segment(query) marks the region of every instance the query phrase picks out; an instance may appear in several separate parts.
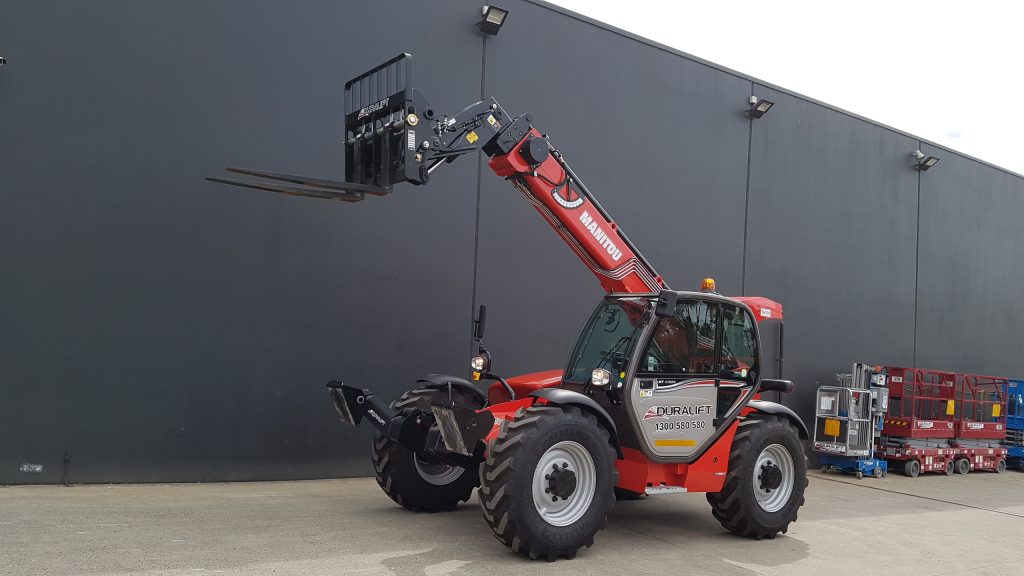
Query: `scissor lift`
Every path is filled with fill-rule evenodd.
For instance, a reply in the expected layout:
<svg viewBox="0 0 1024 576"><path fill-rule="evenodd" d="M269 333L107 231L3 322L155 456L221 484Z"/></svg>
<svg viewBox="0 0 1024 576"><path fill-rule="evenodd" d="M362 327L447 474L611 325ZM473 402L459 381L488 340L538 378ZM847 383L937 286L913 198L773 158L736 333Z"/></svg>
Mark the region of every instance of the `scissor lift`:
<svg viewBox="0 0 1024 576"><path fill-rule="evenodd" d="M904 474L916 478L921 472L941 472L949 475L954 473L957 452L948 444L955 436L956 374L951 372L901 367L886 367L890 398L888 411L883 420L883 426L879 449L883 457L891 463L899 463Z"/></svg>
<svg viewBox="0 0 1024 576"><path fill-rule="evenodd" d="M1006 418L1008 380L1004 378L969 374L958 374L957 395L958 400L954 425L955 434L951 445L957 449L956 472L963 474L973 470L987 470L1002 473L1006 468L1007 449L1003 445L1007 435Z"/></svg>
<svg viewBox="0 0 1024 576"><path fill-rule="evenodd" d="M817 390L814 450L820 453L819 460L823 471L833 470L854 474L859 478L868 475L878 478L886 475L888 466L885 460L875 456L875 439L882 426L882 418L886 411L888 402L888 392L885 373L861 363L854 363L851 374L836 374L838 386L822 386Z"/></svg>
<svg viewBox="0 0 1024 576"><path fill-rule="evenodd" d="M1006 436L1006 379L915 368L888 367L890 396L889 410L885 417L878 450L890 463L901 462L905 476L915 477L924 472L940 472L950 475L954 473L965 474L973 470L986 470L1001 472L1005 470L1007 449L1000 444Z"/></svg>

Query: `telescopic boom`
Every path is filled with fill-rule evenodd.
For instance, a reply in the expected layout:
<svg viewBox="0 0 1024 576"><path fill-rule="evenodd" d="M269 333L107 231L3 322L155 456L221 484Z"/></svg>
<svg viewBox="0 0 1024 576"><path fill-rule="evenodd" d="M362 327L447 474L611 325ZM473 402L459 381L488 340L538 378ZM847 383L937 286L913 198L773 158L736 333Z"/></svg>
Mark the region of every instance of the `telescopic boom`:
<svg viewBox="0 0 1024 576"><path fill-rule="evenodd" d="M433 171L463 155L481 150L490 158L488 165L493 171L513 184L595 275L606 293L656 293L668 286L578 178L561 155L533 125L528 114L511 118L493 98L474 103L454 116L438 118L417 89L412 88L411 55L403 54L346 83L346 181L336 181L240 168L227 168L231 172L263 178L263 182L222 178L207 178L212 181L294 195L359 202L369 195L387 195L397 183L427 184Z"/></svg>

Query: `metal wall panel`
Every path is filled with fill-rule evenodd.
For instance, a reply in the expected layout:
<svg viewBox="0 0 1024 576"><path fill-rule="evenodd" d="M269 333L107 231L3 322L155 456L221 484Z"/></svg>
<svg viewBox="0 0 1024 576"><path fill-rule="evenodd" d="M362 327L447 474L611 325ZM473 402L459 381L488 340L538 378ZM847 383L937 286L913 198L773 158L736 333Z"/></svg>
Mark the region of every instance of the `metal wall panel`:
<svg viewBox="0 0 1024 576"><path fill-rule="evenodd" d="M338 423L322 386L331 377L376 387L384 396L396 395L423 372L463 369L469 336L476 174L472 168L440 174L430 188L403 187L392 196L352 205L228 188L202 180L231 164L339 178L343 173L342 91L345 80L402 51L413 52L422 71L415 80L436 101L463 102L479 93L482 42L474 27L479 3L340 2L120 2L99 7L76 2L7 4L0 20L0 47L8 62L0 75L0 191L4 208L0 213L0 384L0 483L60 482L65 450L69 452L71 482L267 479L369 474L367 431L351 432ZM19 473L21 463L43 464L42 474Z"/></svg>
<svg viewBox="0 0 1024 576"><path fill-rule="evenodd" d="M349 205L226 188L201 180L230 164L335 177L343 175L341 96L344 80L402 51L415 54L416 82L438 111L455 112L487 92L514 113L529 112L632 239L675 289L692 289L712 275L723 293L761 295L781 301L786 309L786 376L798 382L798 393L783 399L808 419L815 386L858 359L925 366L1020 375L1024 370L1014 335L1024 313L1019 296L1024 267L1015 217L1024 211L1024 179L943 150L939 166L921 176L909 166L915 139L528 1L509 2L510 18L498 37L484 41L474 28L479 2L306 2L118 2L101 9L72 2L10 5L0 20L0 51L10 62L0 73L0 270L0 482L95 482L269 479L368 474L368 430L347 430L337 422L322 386L335 376L394 397L426 371L466 374L472 300L489 303L488 344L502 375L561 367L580 326L602 293L596 281L517 192L468 157L439 172L427 188L403 186L392 196ZM751 92L778 103L764 118L751 122L743 112ZM41 474L19 472L21 463L43 464Z"/></svg>
<svg viewBox="0 0 1024 576"><path fill-rule="evenodd" d="M924 146L923 153L940 157L940 163L921 175L921 222L917 324L917 362L918 366L1020 378L1024 373L1024 329L1024 239L1021 218L1024 213L1024 180L946 151Z"/></svg>
<svg viewBox="0 0 1024 576"><path fill-rule="evenodd" d="M742 223L748 125L742 113L750 86L746 81L533 4L518 3L498 37L487 44L486 92L512 113L528 112L634 243L675 289L699 289L703 277L715 276L723 293L739 293L742 255ZM524 199L485 167L481 201L478 300L489 304L488 346L495 358L495 370L512 373L563 367L576 335L603 292L593 276Z"/></svg>
<svg viewBox="0 0 1024 576"><path fill-rule="evenodd" d="M817 384L833 385L835 371L848 371L853 361L903 365L913 360L917 185L917 172L910 168L909 153L917 147L917 142L883 128L757 84L752 93L777 104L752 126L749 213L746 259L746 294L767 296L783 303L785 314L785 375L798 385L795 393L782 399L809 420L813 415L813 400Z"/></svg>

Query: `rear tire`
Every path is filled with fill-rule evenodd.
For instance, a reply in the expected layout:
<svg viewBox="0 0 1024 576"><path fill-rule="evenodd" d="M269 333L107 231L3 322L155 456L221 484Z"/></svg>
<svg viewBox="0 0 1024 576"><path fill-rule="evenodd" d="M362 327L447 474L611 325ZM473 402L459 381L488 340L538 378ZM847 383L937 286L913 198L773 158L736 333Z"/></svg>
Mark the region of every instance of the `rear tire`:
<svg viewBox="0 0 1024 576"><path fill-rule="evenodd" d="M911 459L904 462L903 471L904 475L913 478L919 477L921 470L921 466L920 462L916 459Z"/></svg>
<svg viewBox="0 0 1024 576"><path fill-rule="evenodd" d="M478 477L473 471L425 458L388 440L378 432L373 439L372 461L377 482L387 495L398 504L413 511L432 512L453 510L461 502L467 501L478 484ZM418 388L406 392L391 404L392 409L399 411L410 408L429 410L436 393L447 401L447 390ZM452 400L462 405L480 409L479 400L467 392L453 387Z"/></svg>
<svg viewBox="0 0 1024 576"><path fill-rule="evenodd" d="M763 414L754 414L741 421L732 443L729 461L729 470L721 492L707 494L707 500L711 504L714 517L727 529L735 534L756 539L775 538L779 532L786 533L790 523L796 521L799 508L804 504L804 492L807 485L806 460L796 428L785 419Z"/></svg>
<svg viewBox="0 0 1024 576"><path fill-rule="evenodd" d="M955 465L953 460L947 460L944 471L945 475L950 476L954 474L955 469Z"/></svg>
<svg viewBox="0 0 1024 576"><path fill-rule="evenodd" d="M1007 465L1005 459L999 459L996 465L995 472L998 474L1002 474L1006 471Z"/></svg>
<svg viewBox="0 0 1024 576"><path fill-rule="evenodd" d="M956 461L956 473L961 474L968 474L971 468L970 461L965 458L961 458Z"/></svg>
<svg viewBox="0 0 1024 576"><path fill-rule="evenodd" d="M614 463L616 458L608 430L601 426L593 415L574 406L543 405L521 409L513 420L502 422L498 436L488 446L487 459L481 464L479 498L484 518L498 540L520 555L552 561L560 557L573 558L582 546L590 547L597 532L605 527L607 514L615 501L614 487L619 477Z"/></svg>

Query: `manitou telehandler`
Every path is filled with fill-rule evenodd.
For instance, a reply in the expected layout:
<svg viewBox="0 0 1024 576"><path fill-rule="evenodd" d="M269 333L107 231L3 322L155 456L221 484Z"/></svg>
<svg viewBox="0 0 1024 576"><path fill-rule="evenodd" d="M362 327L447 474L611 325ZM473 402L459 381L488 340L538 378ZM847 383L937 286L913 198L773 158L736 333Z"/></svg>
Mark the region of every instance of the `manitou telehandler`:
<svg viewBox="0 0 1024 576"><path fill-rule="evenodd" d="M346 137L346 181L342 182L242 169L227 170L267 179L260 182L220 178L210 180L289 194L354 202L390 192L394 183L426 184L433 171L463 155L482 150L495 174L507 180L527 199L595 275L606 293L582 330L563 371L549 371L505 379L490 372L491 357L482 345L471 361L473 380L494 380L486 395L471 382L455 376L428 375L390 405L366 388L331 381L327 388L344 422L356 425L365 420L377 429L371 455L378 483L395 502L414 511L442 511L468 499L476 486L484 518L500 542L530 558L572 558L582 546L590 546L616 499L675 492L704 492L722 526L737 534L760 539L786 532L804 501L806 462L801 440L809 436L800 418L786 407L757 398L764 391L791 392L791 381L764 378L758 322L782 319L782 306L766 298L728 298L717 294L709 278L701 292L671 291L527 115L511 116L493 99L476 102L452 117L437 115L412 84L411 57L405 53L347 82L345 89ZM475 318L474 338L482 342L485 308Z"/></svg>

